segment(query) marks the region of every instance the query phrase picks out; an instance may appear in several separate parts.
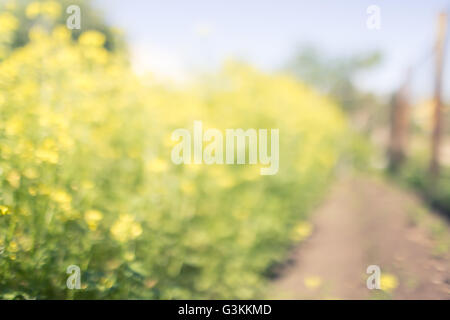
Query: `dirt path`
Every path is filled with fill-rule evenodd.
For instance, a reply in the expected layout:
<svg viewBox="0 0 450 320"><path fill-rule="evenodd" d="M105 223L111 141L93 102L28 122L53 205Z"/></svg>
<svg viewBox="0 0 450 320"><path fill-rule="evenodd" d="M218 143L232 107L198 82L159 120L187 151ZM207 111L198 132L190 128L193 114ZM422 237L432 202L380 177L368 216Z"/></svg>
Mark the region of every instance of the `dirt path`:
<svg viewBox="0 0 450 320"><path fill-rule="evenodd" d="M410 299L450 299L450 256L449 251L450 229L447 223L426 211L415 196L378 179L359 176L340 180L334 187L325 202L313 216L314 231L311 237L292 252L291 262L286 265L269 290L273 298L292 299L364 299L377 298ZM366 270L369 265L378 265L381 270L382 285L386 290L369 290L366 285L367 277Z"/></svg>

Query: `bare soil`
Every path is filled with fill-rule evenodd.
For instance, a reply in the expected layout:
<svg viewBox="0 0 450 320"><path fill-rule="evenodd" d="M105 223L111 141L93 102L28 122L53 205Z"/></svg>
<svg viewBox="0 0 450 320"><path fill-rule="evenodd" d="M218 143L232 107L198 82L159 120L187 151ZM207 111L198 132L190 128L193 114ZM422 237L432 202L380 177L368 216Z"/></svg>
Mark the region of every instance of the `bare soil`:
<svg viewBox="0 0 450 320"><path fill-rule="evenodd" d="M450 236L450 229L448 223L425 208L419 199L412 193L398 188L379 178L364 176L353 176L341 179L334 185L325 201L312 216L314 231L310 237L293 250L290 258L270 287L270 298L283 299L450 299L450 256L448 248ZM368 276L365 271L369 265L378 265L381 269L381 275L390 279L391 288L387 290L368 289L366 283Z"/></svg>

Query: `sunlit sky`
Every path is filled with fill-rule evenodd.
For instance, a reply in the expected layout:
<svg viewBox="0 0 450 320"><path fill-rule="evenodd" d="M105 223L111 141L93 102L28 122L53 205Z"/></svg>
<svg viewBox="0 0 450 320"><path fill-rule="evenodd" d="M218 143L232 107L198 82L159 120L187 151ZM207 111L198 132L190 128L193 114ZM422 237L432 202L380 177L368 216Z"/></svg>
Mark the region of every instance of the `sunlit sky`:
<svg viewBox="0 0 450 320"><path fill-rule="evenodd" d="M281 68L299 45L312 44L321 50L324 54L332 56L349 55L376 50L381 51L384 56L382 65L364 76L359 82L363 88L386 94L396 88L404 77L406 68L417 63L430 50L435 38L437 13L441 10L448 8L449 0L386 0L382 1L350 0L343 1L329 0L306 1L300 0L229 0L225 1L203 0L176 1L114 0L95 0L96 5L104 12L107 20L124 31L132 52L135 68L141 72L150 70L162 76L183 80L195 71L215 69L227 58L238 58L269 71ZM415 91L427 95L431 94L432 78L432 61L431 57L416 73L414 80ZM371 5L378 5L381 10L381 30L370 30L366 27L367 9ZM448 66L445 73L447 79L450 72ZM450 49L446 55L450 58ZM450 86L447 80L445 88Z"/></svg>

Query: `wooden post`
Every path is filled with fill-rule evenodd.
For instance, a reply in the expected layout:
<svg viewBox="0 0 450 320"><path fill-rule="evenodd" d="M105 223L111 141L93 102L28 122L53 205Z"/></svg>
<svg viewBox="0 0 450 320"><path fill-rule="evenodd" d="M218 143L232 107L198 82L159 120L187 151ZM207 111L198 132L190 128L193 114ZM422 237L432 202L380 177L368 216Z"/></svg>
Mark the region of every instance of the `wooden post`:
<svg viewBox="0 0 450 320"><path fill-rule="evenodd" d="M430 172L432 179L436 178L439 174L439 160L441 143L441 139L443 127L442 110L442 78L444 62L444 52L447 24L447 12L443 12L439 15L435 52L435 77L434 100L434 112L433 116L431 149Z"/></svg>
<svg viewBox="0 0 450 320"><path fill-rule="evenodd" d="M411 74L411 69L409 68L407 72L407 75L405 80L399 91L395 95L392 103L391 120L390 142L389 147L389 168L395 172L400 168L406 158L406 152L408 139L409 125L409 120L410 116L409 111L409 89Z"/></svg>

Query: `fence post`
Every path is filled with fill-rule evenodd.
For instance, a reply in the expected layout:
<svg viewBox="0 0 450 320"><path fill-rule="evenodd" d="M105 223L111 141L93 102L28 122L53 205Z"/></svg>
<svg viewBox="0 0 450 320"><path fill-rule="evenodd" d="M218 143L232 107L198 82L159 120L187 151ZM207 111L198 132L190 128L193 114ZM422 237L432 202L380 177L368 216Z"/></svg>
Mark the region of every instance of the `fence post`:
<svg viewBox="0 0 450 320"><path fill-rule="evenodd" d="M441 143L441 139L443 127L442 114L442 78L444 59L444 51L446 34L447 24L447 12L441 12L438 18L438 25L436 42L435 47L435 77L434 100L434 108L432 129L431 146L430 173L433 179L439 175L439 160Z"/></svg>
<svg viewBox="0 0 450 320"><path fill-rule="evenodd" d="M402 166L406 158L406 153L409 128L409 88L411 76L411 68L409 68L404 83L395 95L392 103L391 116L390 143L389 141L389 169L395 172Z"/></svg>

